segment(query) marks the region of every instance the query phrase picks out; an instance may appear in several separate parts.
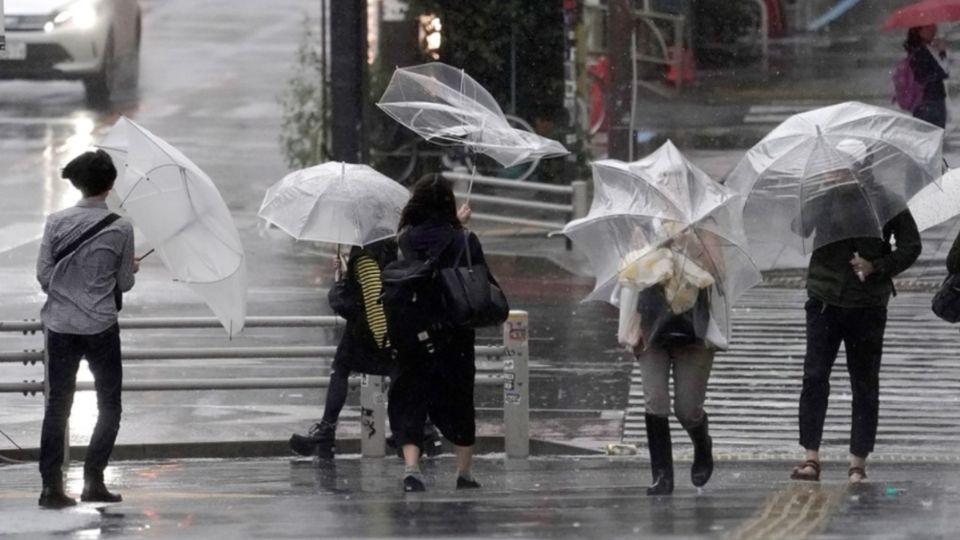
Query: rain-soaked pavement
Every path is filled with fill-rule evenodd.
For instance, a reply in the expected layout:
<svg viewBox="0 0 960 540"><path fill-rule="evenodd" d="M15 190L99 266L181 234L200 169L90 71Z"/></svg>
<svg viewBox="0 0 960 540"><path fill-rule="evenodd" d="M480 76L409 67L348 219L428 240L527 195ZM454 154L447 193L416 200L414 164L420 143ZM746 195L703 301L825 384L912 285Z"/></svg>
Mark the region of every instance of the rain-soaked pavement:
<svg viewBox="0 0 960 540"><path fill-rule="evenodd" d="M420 494L403 494L398 480L403 468L399 460L338 460L335 465L288 460L128 462L112 466L109 480L124 496L124 503L104 507L85 504L62 512L37 509L33 466L10 466L0 469L4 479L0 492L3 520L1 531L13 538L388 538L400 537L473 538L717 538L732 539L813 538L836 539L859 538L916 539L955 538L960 499L960 472L955 463L879 464L870 469L871 481L857 486L847 485L843 463L825 463L822 484L787 481L788 464L763 462L719 462L715 476L701 494L686 481L688 463L678 463L678 487L672 497L648 498L641 488L649 482L645 465L632 458L548 458L514 461L492 458L478 460L475 475L484 486L479 491L455 491L452 457L427 462L424 470L428 492ZM68 483L68 492L80 490L79 468L73 468Z"/></svg>
<svg viewBox="0 0 960 540"><path fill-rule="evenodd" d="M632 458L541 458L512 463L487 456L477 464L483 491L465 494L452 491L449 458L426 468L430 492L414 499L398 493L398 460L338 460L335 471L289 460L118 462L110 470L128 501L100 511L89 506L63 513L38 512L35 499L38 480L34 465L0 466L0 534L99 536L218 537L389 536L534 537L689 537L770 538L778 536L954 538L960 485L955 459L960 427L955 330L929 315L929 287L941 277L942 259L957 229L950 223L925 235L924 263L909 272L892 307L878 461L871 471L873 483L850 491L843 482L845 465L830 464L823 486L796 485L784 480L789 464L750 461L795 452L795 400L799 390L800 296L796 274L779 276L739 305L733 349L718 361L709 398L722 463L708 490L698 497L684 482L673 499L650 500L638 489L649 480L643 464ZM319 8L314 0L273 0L266 11L259 2L231 0L141 0L145 13L140 94L105 113L85 109L80 83L0 83L0 321L36 317L43 298L32 275L44 215L75 202L77 194L57 176L62 164L99 138L120 113L129 115L183 150L214 178L234 215L249 258L251 315L325 315L330 255L320 246L293 242L275 231L260 231L255 215L264 190L286 172L279 151L279 96L288 77L303 14ZM585 261L565 250L562 239L515 235L507 227L477 227L514 307L531 313L531 435L597 449L622 437L637 441L638 396L630 360L615 343L616 314L608 305L579 305L593 281L582 276ZM119 444L283 439L318 416L323 390L127 393ZM128 361L124 375L129 379L324 375L329 359ZM125 317L207 315L207 310L183 286L170 282L158 260L147 259L125 306ZM37 447L43 400L38 396L0 395L0 428L23 447ZM199 331L125 332L125 347L227 346L223 333ZM239 346L330 344L334 331L250 329L231 344ZM838 390L827 429L830 459L843 456L849 396ZM499 434L500 390L481 386L477 397L481 435ZM691 150L691 158L713 176L722 177L742 154L742 150ZM85 444L94 420L95 400L90 392L76 398L71 436L73 444ZM0 363L0 383L40 379L39 367ZM0 351L39 348L39 337L0 335ZM356 396L352 394L341 431L346 437L358 434ZM78 491L79 469L71 468L71 489ZM690 453L678 432L678 456ZM936 463L912 464L912 457L936 458ZM14 446L0 437L0 454ZM793 111L778 104L763 111Z"/></svg>

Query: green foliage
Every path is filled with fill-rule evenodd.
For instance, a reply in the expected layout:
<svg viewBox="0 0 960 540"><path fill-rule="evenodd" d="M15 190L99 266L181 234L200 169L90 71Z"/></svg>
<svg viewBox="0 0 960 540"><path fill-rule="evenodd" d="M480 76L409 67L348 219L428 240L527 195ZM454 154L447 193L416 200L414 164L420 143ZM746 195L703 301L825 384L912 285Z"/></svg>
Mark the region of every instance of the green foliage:
<svg viewBox="0 0 960 540"><path fill-rule="evenodd" d="M326 161L331 157L327 144L327 130L330 119L330 106L322 101L324 91L323 62L318 50L319 42L314 32L309 17L305 17L299 46L296 55L293 73L287 83L285 90L279 99L282 109L280 141L285 160L288 166L295 169L309 167ZM329 97L329 87L326 93Z"/></svg>

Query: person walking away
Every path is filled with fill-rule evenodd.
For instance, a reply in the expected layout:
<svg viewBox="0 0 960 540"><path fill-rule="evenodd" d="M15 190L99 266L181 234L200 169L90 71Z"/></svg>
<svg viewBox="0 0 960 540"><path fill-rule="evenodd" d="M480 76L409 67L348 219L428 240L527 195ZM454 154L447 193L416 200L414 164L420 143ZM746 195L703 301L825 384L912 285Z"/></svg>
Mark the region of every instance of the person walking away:
<svg viewBox="0 0 960 540"><path fill-rule="evenodd" d="M673 372L674 386L673 410L680 423L687 432L694 446L694 459L690 474L692 485L703 487L710 479L714 466L707 414L704 409L707 386L716 350L726 347L726 341L710 318L710 286L715 282L710 272L709 257L704 246L681 235L670 242L684 245L679 254L667 246L655 250L625 267L620 273L621 329L618 333L619 341L633 351L641 371L645 408L645 423L653 482L647 489L647 495L670 495L674 489L674 474L670 425L670 373ZM645 282L641 287L636 286L637 280Z"/></svg>
<svg viewBox="0 0 960 540"><path fill-rule="evenodd" d="M349 376L355 372L376 375L397 375L396 349L389 342L386 320L380 300L381 290L381 269L397 258L397 246L394 239L385 239L364 247L354 246L349 254L343 279L331 288L330 303L335 312L346 319L346 327L337 348L331 370L322 419L311 427L306 435L292 434L289 443L292 452L302 456L317 456L328 460L334 456L336 432L339 416L347 400L349 389ZM424 427L424 438L428 455L437 455L442 450L440 436L429 421Z"/></svg>
<svg viewBox="0 0 960 540"><path fill-rule="evenodd" d="M882 237L858 237L814 246L807 274L806 331L806 350L799 407L799 441L805 452L805 461L792 469L791 478L795 480L819 481L821 469L819 453L830 391L830 377L841 343L845 345L852 395L852 412L848 477L849 483L859 483L867 479L866 460L874 449L879 415L879 378L888 301L895 292L892 278L909 268L921 254L922 245L917 226L909 210L904 210L882 226ZM846 184L807 204L830 205L826 208L812 209L807 214L840 219L850 215L868 217L870 203L864 199L863 189L873 189L867 177L858 183L844 176L852 174L848 169L826 173L828 183ZM817 228L839 227L835 221L806 226L802 232L806 237L817 232ZM895 240L895 250L891 245L891 239Z"/></svg>
<svg viewBox="0 0 960 540"><path fill-rule="evenodd" d="M945 129L947 117L945 80L949 77L946 52L944 42L937 37L937 28L934 24L926 26L911 28L903 45L909 57L914 79L923 88L921 101L912 112L913 116Z"/></svg>
<svg viewBox="0 0 960 540"><path fill-rule="evenodd" d="M456 489L480 488L480 484L472 476L473 449L476 435L474 399L475 357L475 330L470 327L451 327L437 325L416 338L417 346L400 348L400 371L391 385L388 402L388 412L391 428L402 450L405 466L402 483L405 492L425 491L419 462L422 446L423 423L428 414L443 436L454 445L457 468ZM422 177L414 186L411 198L401 215L398 238L401 255L406 259L421 260L436 257L440 268L451 267L465 249L469 249L473 264L486 264L481 245L474 233L465 233L461 221L469 220L469 209L461 208L459 215L455 207L455 199L450 183L438 174Z"/></svg>
<svg viewBox="0 0 960 540"><path fill-rule="evenodd" d="M116 168L107 154L99 150L82 154L67 164L62 173L84 196L75 206L51 214L46 222L37 263L37 279L48 297L40 313L46 336L48 393L42 428L39 467L43 484L39 505L45 508L60 508L75 505L76 501L65 494L62 467L64 461L65 429L71 410L80 360L85 357L94 378L97 397L98 417L84 463L84 487L80 499L85 502L119 502L123 497L109 492L104 483L104 472L120 428L122 375L120 333L118 324L119 294L132 289L139 263L134 256L134 232L131 224L108 210L105 200L117 176Z"/></svg>

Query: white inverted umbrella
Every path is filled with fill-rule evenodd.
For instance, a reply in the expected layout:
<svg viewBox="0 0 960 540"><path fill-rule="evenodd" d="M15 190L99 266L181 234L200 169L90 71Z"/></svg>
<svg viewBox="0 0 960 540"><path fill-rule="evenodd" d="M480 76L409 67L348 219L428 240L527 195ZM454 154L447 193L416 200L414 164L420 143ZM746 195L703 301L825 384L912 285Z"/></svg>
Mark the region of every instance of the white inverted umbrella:
<svg viewBox="0 0 960 540"><path fill-rule="evenodd" d="M503 112L490 93L462 70L442 63L435 62L416 66L396 69L383 95L377 105L386 113L427 140L439 144L462 145L473 151L487 155L506 167L550 157L562 156L569 153L559 142L510 126Z"/></svg>
<svg viewBox="0 0 960 540"><path fill-rule="evenodd" d="M261 205L258 215L296 239L362 246L396 235L401 211L410 197L408 190L390 178L365 165L331 162L293 172L269 188Z"/></svg>
<svg viewBox="0 0 960 540"><path fill-rule="evenodd" d="M703 306L696 299L705 293L709 298L709 322L706 336L714 345L725 346L729 341L731 309L739 296L760 281L761 276L746 251L746 240L739 217L740 198L737 193L716 182L689 161L669 141L647 158L629 163L613 160L593 162L594 199L588 215L568 223L562 231L590 260L596 279L595 290L585 299L606 301L616 305L622 303L617 292L622 285L640 291L641 305L646 294L642 292L655 285L663 285L666 302L658 306L640 305L646 313L644 340L653 341L660 322L675 314Z"/></svg>
<svg viewBox="0 0 960 540"><path fill-rule="evenodd" d="M234 222L225 202L211 179L198 167L178 150L133 121L122 117L105 137L100 147L110 154L118 166L118 176L108 202L115 209L125 214L145 236L176 281L185 283L206 302L231 337L243 329L247 303L247 281L244 251Z"/></svg>

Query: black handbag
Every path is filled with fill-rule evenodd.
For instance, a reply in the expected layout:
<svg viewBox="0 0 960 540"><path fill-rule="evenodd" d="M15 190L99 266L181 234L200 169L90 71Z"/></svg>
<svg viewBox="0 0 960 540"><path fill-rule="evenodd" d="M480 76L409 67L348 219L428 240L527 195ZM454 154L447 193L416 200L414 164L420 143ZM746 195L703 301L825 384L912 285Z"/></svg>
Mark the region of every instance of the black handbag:
<svg viewBox="0 0 960 540"><path fill-rule="evenodd" d="M349 269L340 278L333 283L328 292L328 302L334 313L342 317L348 321L353 321L357 319L362 312L360 293L356 284L352 278Z"/></svg>
<svg viewBox="0 0 960 540"><path fill-rule="evenodd" d="M469 246L469 233L464 230L464 244L452 267L442 268L438 274L442 293L444 315L452 326L478 328L502 324L509 317L509 306L505 295L485 264L473 264ZM460 261L465 250L467 258L467 266L461 266Z"/></svg>
<svg viewBox="0 0 960 540"><path fill-rule="evenodd" d="M940 288L934 296L932 302L932 311L940 318L947 322L952 323L960 322L960 273L955 273L949 275L943 282Z"/></svg>

